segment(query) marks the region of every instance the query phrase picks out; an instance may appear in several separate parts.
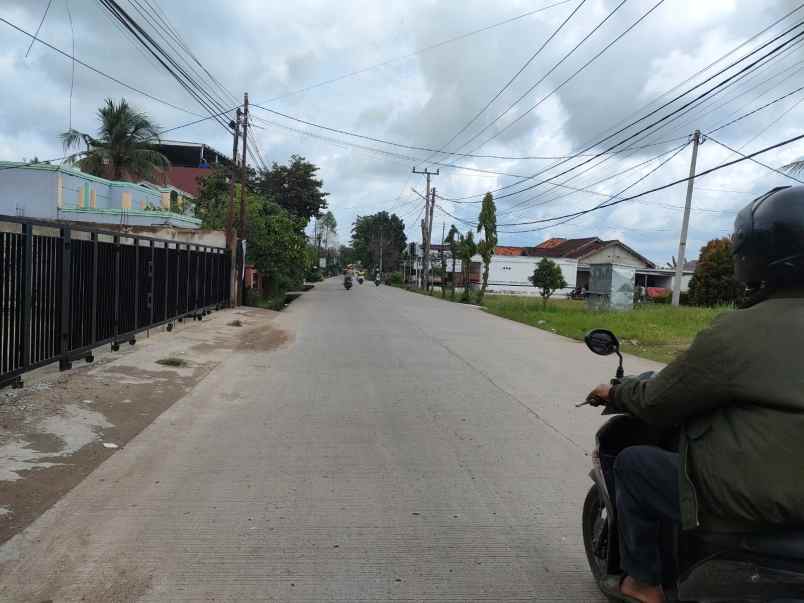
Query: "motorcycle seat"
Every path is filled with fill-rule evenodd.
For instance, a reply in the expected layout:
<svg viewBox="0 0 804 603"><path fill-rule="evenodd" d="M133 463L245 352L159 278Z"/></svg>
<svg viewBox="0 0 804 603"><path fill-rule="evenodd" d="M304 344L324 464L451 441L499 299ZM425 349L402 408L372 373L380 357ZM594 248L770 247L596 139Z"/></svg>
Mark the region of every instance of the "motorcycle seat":
<svg viewBox="0 0 804 603"><path fill-rule="evenodd" d="M700 555L731 552L746 553L764 556L799 560L804 561L804 528L798 527L785 529L775 526L746 532L735 532L729 533L700 531L692 533L689 537Z"/></svg>

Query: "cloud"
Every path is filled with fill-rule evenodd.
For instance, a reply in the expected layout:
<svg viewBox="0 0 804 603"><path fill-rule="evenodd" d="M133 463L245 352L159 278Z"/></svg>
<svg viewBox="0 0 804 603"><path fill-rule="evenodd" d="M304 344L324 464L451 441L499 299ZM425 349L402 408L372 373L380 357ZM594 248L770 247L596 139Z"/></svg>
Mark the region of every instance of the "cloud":
<svg viewBox="0 0 804 603"><path fill-rule="evenodd" d="M229 107L247 90L252 101L319 123L419 146L440 148L484 106L559 25L576 4L565 4L409 57L421 48L533 10L533 2L509 0L490 5L480 0L459 3L424 0L393 0L382 3L335 3L324 0L298 0L292 3L241 2L237 7L175 0L158 3L189 46L230 93L219 94ZM449 148L468 151L497 134L477 152L493 155L566 155L590 145L670 97L653 100L793 8L793 2L666 1L628 35L512 127L502 131L655 4L654 0L630 0L593 36L508 113L470 144L466 142L520 97L616 6L615 0L588 0L562 31L491 106ZM598 181L668 151L697 127L707 131L804 84L800 45L691 112L646 135L641 145L675 138L679 141L614 156L582 175L583 167L554 180L597 193L573 192L545 184L521 194L499 199L500 223L527 222L590 208L644 176L628 193L633 194L688 175L689 148L653 175L646 174L659 160L603 182ZM354 216L390 208L406 218L409 236L417 238L420 201L409 188L423 188L422 178L409 173L414 162L421 168L428 154L374 144L309 128L253 108L257 128L250 131L267 163L284 161L295 152L318 164L345 242ZM125 97L166 128L184 123L205 112L94 3L71 3L79 58L157 97L187 109L187 113L165 106L79 67L72 102L72 124L79 129L94 131L97 109L106 97ZM0 144L0 159L61 156L58 134L67 127L72 62L38 44L26 60L27 38L0 24ZM682 185L542 230L540 225L508 227L500 240L506 244L533 244L552 235L618 237L661 264L675 254L685 189ZM710 238L728 233L734 211L761 191L789 180L748 161L697 181L688 250L694 251ZM804 113L801 93L715 133L717 139L748 152L799 133ZM442 168L434 183L447 198L477 195L518 181L514 177ZM442 161L509 174L537 174L528 185L582 162L446 157ZM69 53L73 40L63 3L54 3L42 31L42 38ZM205 142L226 153L232 140L214 121L174 131L169 138ZM30 31L35 30L46 3L5 0L2 16ZM698 169L706 169L736 157L710 140L701 147ZM768 153L762 160L775 167L804 155L804 143ZM464 220L475 220L479 205L442 202L444 209ZM295 95L288 93L398 57L408 57ZM367 145L418 158L414 161L354 148L345 143ZM612 140L619 140L649 122L645 121ZM436 212L436 223L456 221Z"/></svg>

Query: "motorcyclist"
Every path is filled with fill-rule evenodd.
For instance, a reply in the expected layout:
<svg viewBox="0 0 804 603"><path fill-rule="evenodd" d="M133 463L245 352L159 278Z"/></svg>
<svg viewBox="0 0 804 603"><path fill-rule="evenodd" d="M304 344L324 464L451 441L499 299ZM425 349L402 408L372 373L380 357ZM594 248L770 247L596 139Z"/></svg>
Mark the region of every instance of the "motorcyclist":
<svg viewBox="0 0 804 603"><path fill-rule="evenodd" d="M609 587L616 599L654 603L664 601L658 539L660 522L670 520L686 530L702 526L711 531L735 531L804 524L804 354L801 348L804 337L804 186L775 188L746 206L736 217L732 251L737 279L747 285L749 302L740 310L724 313L696 337L690 348L648 382L628 377L618 385L599 385L592 393L652 425L680 428L679 453L648 446L628 447L617 456L614 469L616 498L621 535L621 559L625 575Z"/></svg>

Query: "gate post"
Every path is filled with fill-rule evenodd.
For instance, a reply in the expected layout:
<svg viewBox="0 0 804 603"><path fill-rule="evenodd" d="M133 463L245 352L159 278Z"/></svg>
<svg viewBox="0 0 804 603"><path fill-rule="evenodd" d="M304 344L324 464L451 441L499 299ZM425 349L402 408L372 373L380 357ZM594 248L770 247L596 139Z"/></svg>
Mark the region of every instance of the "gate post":
<svg viewBox="0 0 804 603"><path fill-rule="evenodd" d="M69 352L71 324L71 310L70 306L72 287L72 263L71 227L63 227L61 231L62 258L60 274L61 284L60 317L60 354L59 367L61 371L68 370L72 368Z"/></svg>

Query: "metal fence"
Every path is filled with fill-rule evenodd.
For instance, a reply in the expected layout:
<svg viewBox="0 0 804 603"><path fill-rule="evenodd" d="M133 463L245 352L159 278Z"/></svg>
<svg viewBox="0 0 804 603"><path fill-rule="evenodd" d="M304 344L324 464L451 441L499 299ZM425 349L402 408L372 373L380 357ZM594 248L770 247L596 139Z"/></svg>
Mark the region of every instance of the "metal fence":
<svg viewBox="0 0 804 603"><path fill-rule="evenodd" d="M114 351L123 342L135 343L137 333L164 324L171 330L174 321L189 317L200 318L209 311L228 304L228 253L220 248L98 230L74 224L56 224L17 217L0 215L0 387L10 384L21 385L21 375L27 371L58 361L62 370L69 369L73 360L84 358L91 362L94 348L110 342Z"/></svg>

